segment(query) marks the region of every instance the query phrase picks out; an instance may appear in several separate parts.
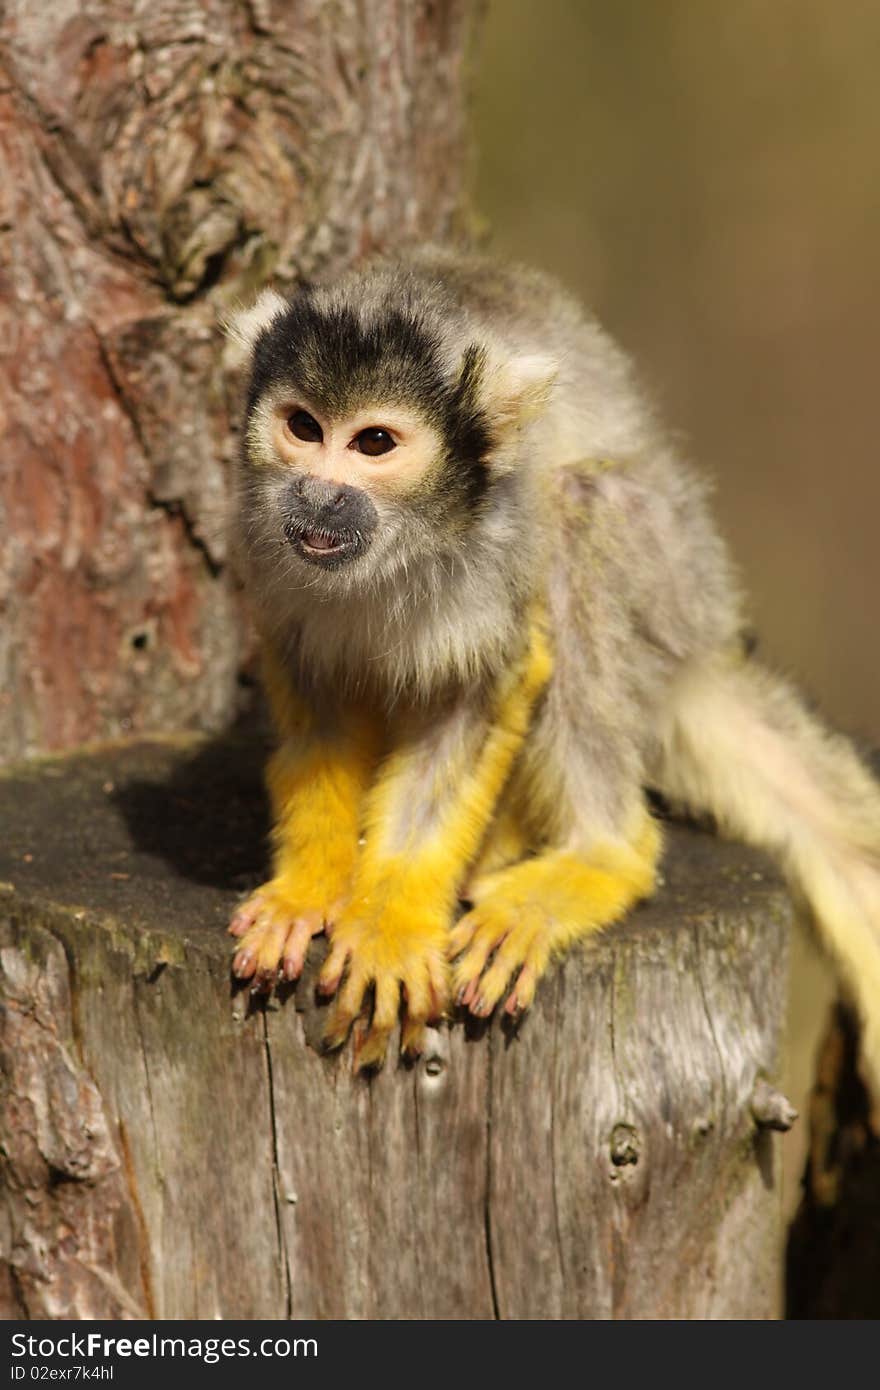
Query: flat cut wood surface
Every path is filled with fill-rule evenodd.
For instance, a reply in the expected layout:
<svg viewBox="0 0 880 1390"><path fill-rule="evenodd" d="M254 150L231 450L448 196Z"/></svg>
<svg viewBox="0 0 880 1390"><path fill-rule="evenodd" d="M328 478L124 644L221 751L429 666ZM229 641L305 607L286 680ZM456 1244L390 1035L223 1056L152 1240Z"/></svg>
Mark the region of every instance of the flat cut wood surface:
<svg viewBox="0 0 880 1390"><path fill-rule="evenodd" d="M262 750L249 741L166 740L122 744L28 766L0 777L0 960L2 964L2 1199L0 1309L6 1317L768 1317L777 1314L779 1192L775 1142L750 1111L756 1079L775 1076L785 993L789 900L762 858L692 829L670 828L661 892L587 952L573 954L543 982L533 1011L516 1033L458 1021L433 1031L427 1055L413 1068L391 1064L373 1080L352 1076L349 1052L328 1059L315 1049L322 1014L312 989L320 942L299 987L265 1001L231 985L225 924L235 900L263 875L266 823L260 780Z"/></svg>

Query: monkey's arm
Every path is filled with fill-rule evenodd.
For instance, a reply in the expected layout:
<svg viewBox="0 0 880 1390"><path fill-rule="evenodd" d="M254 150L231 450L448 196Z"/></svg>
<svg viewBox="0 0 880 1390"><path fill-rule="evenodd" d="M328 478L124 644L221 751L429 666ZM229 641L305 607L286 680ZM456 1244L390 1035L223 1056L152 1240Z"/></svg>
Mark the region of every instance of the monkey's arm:
<svg viewBox="0 0 880 1390"><path fill-rule="evenodd" d="M537 983L553 957L621 919L638 900L652 893L661 846L660 826L650 816L642 788L640 752L628 716L625 685L617 681L607 648L603 668L590 671L569 635L564 651L561 644L554 676L499 810L498 817L467 893L474 906L449 934L456 1000L478 1016L488 1016L504 997L508 1013L530 1007ZM538 852L523 859L517 840Z"/></svg>
<svg viewBox="0 0 880 1390"><path fill-rule="evenodd" d="M475 856L530 723L533 707L550 674L550 657L540 622L534 620L525 653L496 690L489 724L459 702L445 719L428 726L424 717L401 732L364 804L366 840L357 864L349 902L330 927L331 947L318 982L325 993L338 993L325 1033L329 1046L340 1045L363 1008L368 989L374 989L373 1019L357 1041L357 1066L380 1065L398 1016L402 987L406 1006L401 1050L412 1055L422 1049L425 1023L441 1014L448 1001L447 943L457 892Z"/></svg>
<svg viewBox="0 0 880 1390"><path fill-rule="evenodd" d="M660 828L650 817L642 790L651 727L676 669L690 652L716 642L728 625L724 572L714 573L720 562L702 519L699 498L644 475L644 468L587 462L567 468L559 479L562 537L551 582L553 630L562 632L552 682L504 801L521 823L525 840L539 854L503 868L504 855L487 856L489 872L478 876L469 894L475 907L454 929L450 941L457 998L479 1016L488 1014L502 998L510 1012L530 1006L537 981L554 955L621 919L637 900L652 892L661 844Z"/></svg>
<svg viewBox="0 0 880 1390"><path fill-rule="evenodd" d="M264 647L264 681L280 742L267 767L267 782L272 809L273 877L246 901L231 921L229 932L242 938L233 961L233 972L241 979L253 978L258 986L271 986L279 969L287 980L295 980L301 972L311 937L321 932L350 891L357 853L364 794L378 757L378 723L363 712L349 709L319 714L298 695L271 647Z"/></svg>

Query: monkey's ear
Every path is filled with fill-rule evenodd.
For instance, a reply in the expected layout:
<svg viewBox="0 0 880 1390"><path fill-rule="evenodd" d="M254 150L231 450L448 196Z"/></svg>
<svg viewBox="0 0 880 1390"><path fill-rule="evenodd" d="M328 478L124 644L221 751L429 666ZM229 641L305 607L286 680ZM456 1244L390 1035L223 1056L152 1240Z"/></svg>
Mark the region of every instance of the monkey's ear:
<svg viewBox="0 0 880 1390"><path fill-rule="evenodd" d="M540 415L548 403L558 372L558 363L549 356L541 354L526 354L494 362L490 358L484 379L483 406L497 433L502 436Z"/></svg>
<svg viewBox="0 0 880 1390"><path fill-rule="evenodd" d="M244 365L250 358L258 336L282 313L289 307L287 301L273 289L267 288L262 291L254 303L248 308L241 307L233 311L221 322L229 340L224 355L225 366L233 370Z"/></svg>

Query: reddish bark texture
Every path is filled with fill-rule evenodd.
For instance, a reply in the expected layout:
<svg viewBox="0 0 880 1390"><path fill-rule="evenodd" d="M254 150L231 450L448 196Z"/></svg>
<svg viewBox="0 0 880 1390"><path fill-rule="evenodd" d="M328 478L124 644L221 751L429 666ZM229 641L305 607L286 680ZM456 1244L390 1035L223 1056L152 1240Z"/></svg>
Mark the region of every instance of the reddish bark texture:
<svg viewBox="0 0 880 1390"><path fill-rule="evenodd" d="M0 408L4 444L0 473L0 755L10 757L120 733L166 727L219 727L233 715L246 629L226 554L225 505L234 453L237 391L222 371L217 318L232 301L249 298L267 279L281 285L344 263L372 248L454 235L462 206L466 65L478 0L147 0L63 0L50 6L9 0L0 28Z"/></svg>

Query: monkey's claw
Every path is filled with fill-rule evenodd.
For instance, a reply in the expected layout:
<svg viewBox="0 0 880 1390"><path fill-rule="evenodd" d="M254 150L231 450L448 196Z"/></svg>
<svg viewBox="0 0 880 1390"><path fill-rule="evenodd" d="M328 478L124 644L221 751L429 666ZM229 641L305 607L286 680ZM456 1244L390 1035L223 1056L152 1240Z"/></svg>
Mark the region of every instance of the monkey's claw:
<svg viewBox="0 0 880 1390"><path fill-rule="evenodd" d="M356 1071L381 1067L390 1039L404 1006L400 1051L407 1056L416 1056L423 1050L426 1025L441 1018L449 998L448 969L444 957L445 932L441 926L422 927L396 921L393 909L377 920L343 915L332 928L331 947L318 979L318 990L325 995L336 995L325 1028L324 1043L330 1049L342 1046L354 1024L354 1065ZM372 993L372 1012L367 1019L367 1004Z"/></svg>
<svg viewBox="0 0 880 1390"><path fill-rule="evenodd" d="M312 937L323 932L330 910L306 906L295 885L287 885L281 880L273 880L256 891L235 913L227 930L240 941L232 962L232 974L240 980L252 980L255 990L270 990L278 978L292 982L300 977Z"/></svg>

